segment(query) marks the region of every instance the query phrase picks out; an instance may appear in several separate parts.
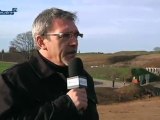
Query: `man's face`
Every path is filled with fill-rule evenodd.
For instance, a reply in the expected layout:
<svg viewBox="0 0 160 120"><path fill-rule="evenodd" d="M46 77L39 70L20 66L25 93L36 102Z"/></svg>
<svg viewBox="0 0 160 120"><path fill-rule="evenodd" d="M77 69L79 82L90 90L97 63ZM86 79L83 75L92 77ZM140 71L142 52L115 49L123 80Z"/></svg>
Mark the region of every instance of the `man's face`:
<svg viewBox="0 0 160 120"><path fill-rule="evenodd" d="M48 55L45 55L47 58L48 59L58 65L59 65L63 66L68 64L68 62L74 58L75 58L77 52L78 42L76 35L79 32L74 22L69 20L68 20L57 19L53 21L53 27L52 28L48 33L47 39L44 39L44 43L46 47L46 54ZM57 34L61 35L62 36L54 35ZM67 33L71 33L73 35L71 35ZM73 37L68 37L68 36L72 36ZM59 34L60 33L62 34Z"/></svg>

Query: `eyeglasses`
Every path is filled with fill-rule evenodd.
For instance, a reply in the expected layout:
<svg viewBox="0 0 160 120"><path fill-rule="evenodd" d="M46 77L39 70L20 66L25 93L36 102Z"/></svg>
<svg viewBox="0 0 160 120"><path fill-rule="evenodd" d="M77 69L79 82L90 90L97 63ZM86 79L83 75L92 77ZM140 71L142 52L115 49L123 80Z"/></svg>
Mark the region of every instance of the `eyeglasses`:
<svg viewBox="0 0 160 120"><path fill-rule="evenodd" d="M78 32L73 33L75 32L69 32L67 33L48 33L45 35L50 36L56 36L60 39L66 39L66 40L70 39L74 37L77 39L79 38L83 38L83 34Z"/></svg>

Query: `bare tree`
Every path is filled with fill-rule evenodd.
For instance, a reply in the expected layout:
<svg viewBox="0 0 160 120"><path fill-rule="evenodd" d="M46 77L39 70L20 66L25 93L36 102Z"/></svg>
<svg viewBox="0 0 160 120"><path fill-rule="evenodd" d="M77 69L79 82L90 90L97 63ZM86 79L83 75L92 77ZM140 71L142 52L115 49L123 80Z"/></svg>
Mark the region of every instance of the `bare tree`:
<svg viewBox="0 0 160 120"><path fill-rule="evenodd" d="M27 58L29 58L31 55L34 49L34 43L32 35L32 33L33 32L29 31L25 33L18 34L15 39L14 38L12 42L11 40L11 47L17 48L16 49L17 51L21 53Z"/></svg>

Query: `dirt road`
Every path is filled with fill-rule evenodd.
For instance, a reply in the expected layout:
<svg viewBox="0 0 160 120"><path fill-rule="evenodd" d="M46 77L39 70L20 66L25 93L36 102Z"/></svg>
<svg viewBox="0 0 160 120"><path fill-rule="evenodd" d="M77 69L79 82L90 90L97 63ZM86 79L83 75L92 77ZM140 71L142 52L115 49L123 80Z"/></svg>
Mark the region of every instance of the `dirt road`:
<svg viewBox="0 0 160 120"><path fill-rule="evenodd" d="M138 100L130 102L124 103L120 103L109 105L98 105L98 113L99 111L100 120L160 120L160 97L157 97L153 98L149 98L142 100Z"/></svg>
<svg viewBox="0 0 160 120"><path fill-rule="evenodd" d="M109 80L106 80L94 79L95 85L95 87L113 87L113 81ZM130 83L119 82L115 81L114 83L114 87L117 88L124 87L122 86L127 85Z"/></svg>
<svg viewBox="0 0 160 120"><path fill-rule="evenodd" d="M95 87L113 87L113 81L109 80L106 80L94 79L95 85ZM114 87L117 88L123 87L125 85L129 85L130 83L125 82L127 83L121 82L119 82L115 81L114 83ZM155 87L156 87L160 88L160 82L150 82L149 84Z"/></svg>

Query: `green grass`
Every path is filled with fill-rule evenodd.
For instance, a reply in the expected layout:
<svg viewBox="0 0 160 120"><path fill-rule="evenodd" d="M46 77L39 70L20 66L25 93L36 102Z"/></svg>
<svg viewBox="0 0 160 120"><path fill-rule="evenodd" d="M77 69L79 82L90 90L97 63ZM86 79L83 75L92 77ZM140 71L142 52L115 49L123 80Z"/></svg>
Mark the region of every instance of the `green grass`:
<svg viewBox="0 0 160 120"><path fill-rule="evenodd" d="M123 81L121 80L126 79L130 77L131 75L130 70L131 72L131 68L127 67L115 67L107 65L105 66L97 67L93 68L87 67L86 70L90 73L93 78L101 79L106 80L112 80L118 78L120 78L117 80ZM15 63L8 62L4 62L0 61L0 73L10 67L14 65Z"/></svg>
<svg viewBox="0 0 160 120"><path fill-rule="evenodd" d="M124 81L122 80L127 79L131 77L131 68L129 67L117 67L107 66L103 66L105 67L101 67L89 68L89 67L85 69L91 74L91 76L94 78L106 80L111 80L115 79L120 81Z"/></svg>
<svg viewBox="0 0 160 120"><path fill-rule="evenodd" d="M0 61L0 73L1 73L5 70L14 65L14 63L8 62L6 62Z"/></svg>

